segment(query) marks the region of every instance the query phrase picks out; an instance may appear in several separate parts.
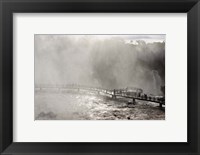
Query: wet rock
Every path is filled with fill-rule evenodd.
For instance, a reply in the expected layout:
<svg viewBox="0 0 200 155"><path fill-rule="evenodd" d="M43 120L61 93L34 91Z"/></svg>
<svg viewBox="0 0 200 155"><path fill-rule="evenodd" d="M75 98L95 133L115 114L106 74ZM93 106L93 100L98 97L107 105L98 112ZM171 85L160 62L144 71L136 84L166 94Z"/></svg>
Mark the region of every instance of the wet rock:
<svg viewBox="0 0 200 155"><path fill-rule="evenodd" d="M135 108L135 105L131 104L126 106L129 108Z"/></svg>
<svg viewBox="0 0 200 155"><path fill-rule="evenodd" d="M44 113L46 112L42 112L40 113L39 113L36 119L44 120L48 119L52 119L51 120L56 118L56 114L55 114L52 112Z"/></svg>

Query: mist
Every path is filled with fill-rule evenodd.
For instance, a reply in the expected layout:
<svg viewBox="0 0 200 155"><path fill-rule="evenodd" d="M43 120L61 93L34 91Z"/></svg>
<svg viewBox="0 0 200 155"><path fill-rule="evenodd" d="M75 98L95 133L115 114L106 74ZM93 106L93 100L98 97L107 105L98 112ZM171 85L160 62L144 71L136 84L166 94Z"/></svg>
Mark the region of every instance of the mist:
<svg viewBox="0 0 200 155"><path fill-rule="evenodd" d="M142 88L147 93L158 95L163 94L160 87L165 85L165 39L164 41L165 35L143 35L144 36L138 35L35 35L35 85L47 84L51 85L78 84L101 87L110 89L114 89L132 87ZM163 38L157 41L154 39L159 37Z"/></svg>

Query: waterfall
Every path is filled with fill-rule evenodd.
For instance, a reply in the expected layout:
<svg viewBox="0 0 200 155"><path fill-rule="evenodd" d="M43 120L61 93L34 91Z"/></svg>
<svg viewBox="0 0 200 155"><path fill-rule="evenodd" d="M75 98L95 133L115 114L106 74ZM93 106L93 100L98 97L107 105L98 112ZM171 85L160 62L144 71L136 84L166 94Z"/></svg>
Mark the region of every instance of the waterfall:
<svg viewBox="0 0 200 155"><path fill-rule="evenodd" d="M157 70L152 70L153 84L153 86L152 91L154 95L158 95L162 94L161 90L162 82L161 77L159 75Z"/></svg>

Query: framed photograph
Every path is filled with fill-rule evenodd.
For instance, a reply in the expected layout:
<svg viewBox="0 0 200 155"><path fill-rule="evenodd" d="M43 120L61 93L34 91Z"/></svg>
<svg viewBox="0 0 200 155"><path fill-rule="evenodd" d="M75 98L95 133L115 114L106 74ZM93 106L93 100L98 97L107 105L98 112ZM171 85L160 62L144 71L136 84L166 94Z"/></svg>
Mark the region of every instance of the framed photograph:
<svg viewBox="0 0 200 155"><path fill-rule="evenodd" d="M35 88L34 95L34 115L35 120L165 120L165 35L161 34L157 35L112 35L107 34L95 35L91 34L87 35L51 34L36 34L34 40L35 46L34 55L35 53L34 66L35 81L34 88Z"/></svg>
<svg viewBox="0 0 200 155"><path fill-rule="evenodd" d="M124 1L118 0L101 1L97 0L92 1L48 0L0 0L0 104L0 127L0 147L1 154L185 154L200 154L200 128L199 118L200 106L198 102L199 81L198 83L199 72L198 61L200 61L199 54L199 30L200 2L196 0L191 1L183 0L174 1L168 0L143 1L131 0Z"/></svg>

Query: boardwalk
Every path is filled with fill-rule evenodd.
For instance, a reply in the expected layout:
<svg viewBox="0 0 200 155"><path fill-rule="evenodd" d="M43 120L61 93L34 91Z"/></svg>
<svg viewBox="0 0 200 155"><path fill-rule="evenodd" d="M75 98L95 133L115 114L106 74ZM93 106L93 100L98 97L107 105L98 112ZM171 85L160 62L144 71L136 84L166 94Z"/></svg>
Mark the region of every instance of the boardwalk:
<svg viewBox="0 0 200 155"><path fill-rule="evenodd" d="M140 100L152 102L158 103L161 108L163 104L164 106L165 104L165 102L164 97L161 97L144 94L145 93L131 92L127 91L127 89L108 89L97 87L88 86L73 84L69 84L71 85L58 85L54 86L48 85L44 85L36 86L36 89L41 89L39 90L50 88L55 88L59 90L59 91L69 89L73 89L79 91L83 90L90 91L94 91L98 93L99 94L103 94L111 96L114 99L118 98L116 97L124 98L128 98L132 99L133 103L132 101L133 105L135 102L135 100Z"/></svg>

